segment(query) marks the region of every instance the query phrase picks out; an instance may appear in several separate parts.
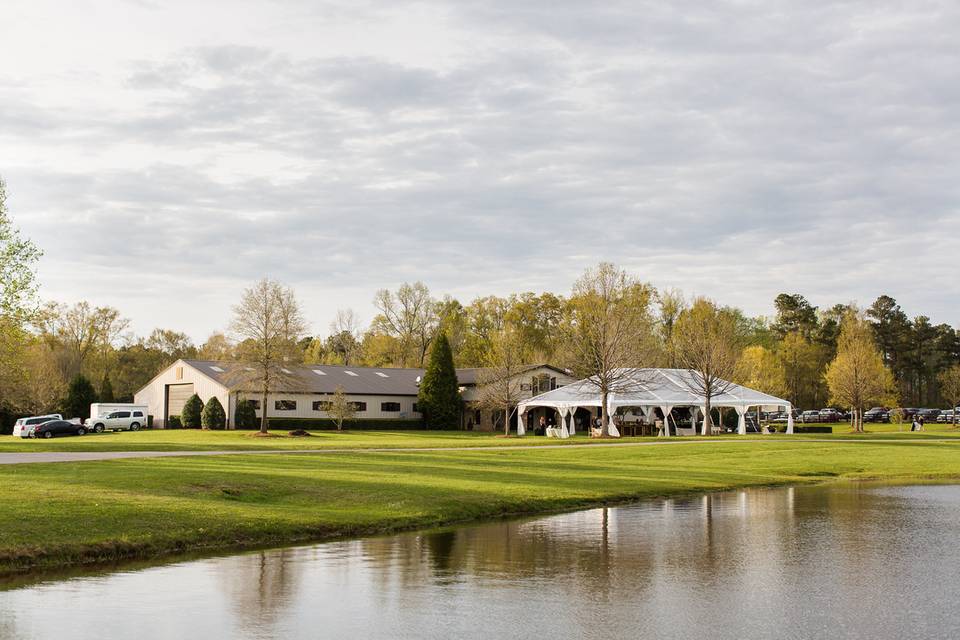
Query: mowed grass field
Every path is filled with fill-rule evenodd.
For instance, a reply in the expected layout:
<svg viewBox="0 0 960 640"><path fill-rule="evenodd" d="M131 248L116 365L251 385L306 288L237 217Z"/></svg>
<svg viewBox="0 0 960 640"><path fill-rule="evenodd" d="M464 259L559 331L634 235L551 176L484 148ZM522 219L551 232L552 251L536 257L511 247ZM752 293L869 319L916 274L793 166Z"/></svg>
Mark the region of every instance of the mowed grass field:
<svg viewBox="0 0 960 640"><path fill-rule="evenodd" d="M273 438L255 437L246 431L159 430L90 434L80 437L63 437L31 440L0 435L0 452L61 451L238 451L339 449L478 447L500 447L598 443L582 434L567 440L561 440L532 436L506 438L499 434L456 431L350 431L345 432L317 431L310 437L289 437L285 431L273 431ZM833 434L795 434L790 438L814 438L833 437L867 439L891 436L917 438L960 437L960 430L941 424L927 425L924 432L909 433L909 425L870 424L866 434L851 434L847 424L832 425ZM783 434L770 435L748 434L748 438L775 439L787 437ZM623 442L656 440L652 438L623 438ZM719 438L743 438L735 434L724 434Z"/></svg>
<svg viewBox="0 0 960 640"><path fill-rule="evenodd" d="M726 438L680 445L617 447L508 448L438 451L341 451L335 454L255 455L137 459L72 463L0 465L0 569L3 573L76 564L309 541L440 525L512 514L529 514L577 508L600 503L745 487L842 479L885 479L901 481L960 481L960 439L933 435L919 441L891 434L872 440L787 438L782 436L736 442ZM494 437L455 435L464 443L473 439L489 444ZM376 441L377 433L355 434ZM431 443L437 434L420 434ZM156 437L153 432L129 435Z"/></svg>

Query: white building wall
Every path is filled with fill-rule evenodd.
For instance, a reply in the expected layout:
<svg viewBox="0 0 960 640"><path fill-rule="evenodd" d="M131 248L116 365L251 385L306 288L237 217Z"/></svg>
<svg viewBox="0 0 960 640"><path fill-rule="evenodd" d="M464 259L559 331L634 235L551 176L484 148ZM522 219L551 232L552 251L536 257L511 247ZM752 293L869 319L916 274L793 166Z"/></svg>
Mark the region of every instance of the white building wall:
<svg viewBox="0 0 960 640"><path fill-rule="evenodd" d="M205 404L211 398L216 396L226 411L228 428L231 428L234 414L231 406L229 390L224 386L180 360L163 371L142 389L135 394L134 403L147 405L149 409L149 415L153 416L153 427L158 428L166 428L165 406L167 386L172 385L193 383L194 391Z"/></svg>
<svg viewBox="0 0 960 640"><path fill-rule="evenodd" d="M419 419L423 416L418 412L414 411L413 405L417 402L416 396L377 395L367 395L345 394L348 401L366 403L366 411L358 411L355 415L355 419ZM332 394L319 394L309 393L303 394L279 393L268 395L268 418L291 418L324 419L330 417L325 411L313 411L313 403L319 401L328 401L332 399ZM296 409L289 411L275 409L275 402L281 400L291 400L297 403ZM400 412L386 412L382 410L382 403L391 402L400 404ZM245 392L241 394L244 399L261 401L259 394ZM261 417L261 411L257 409L257 417Z"/></svg>

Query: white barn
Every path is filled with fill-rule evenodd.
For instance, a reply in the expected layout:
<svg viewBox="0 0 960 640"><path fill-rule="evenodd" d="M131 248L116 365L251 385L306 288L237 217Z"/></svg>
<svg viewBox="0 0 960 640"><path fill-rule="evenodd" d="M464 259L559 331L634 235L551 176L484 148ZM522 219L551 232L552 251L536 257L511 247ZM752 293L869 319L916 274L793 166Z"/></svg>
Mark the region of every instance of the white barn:
<svg viewBox="0 0 960 640"><path fill-rule="evenodd" d="M266 408L268 418L324 419L329 417L322 407L338 387L342 387L349 400L355 403L357 419L374 420L419 420L423 417L416 407L419 380L424 374L423 369L405 368L381 368L323 365L290 366L288 371L299 378L302 384L297 392L269 394ZM205 403L212 397L217 397L227 413L227 428L232 428L237 404L240 398L254 401L258 417L262 415L261 399L254 389L232 389L227 380L228 362L181 359L167 367L135 394L135 403L148 405L153 427L166 428L171 416L179 416L188 397L196 393ZM477 379L480 369L458 369L457 373L464 405L461 427L479 430L492 430L498 426L497 416L474 409L471 405L477 398ZM563 369L544 364L530 365L523 370L520 387L527 397L568 384L575 379Z"/></svg>

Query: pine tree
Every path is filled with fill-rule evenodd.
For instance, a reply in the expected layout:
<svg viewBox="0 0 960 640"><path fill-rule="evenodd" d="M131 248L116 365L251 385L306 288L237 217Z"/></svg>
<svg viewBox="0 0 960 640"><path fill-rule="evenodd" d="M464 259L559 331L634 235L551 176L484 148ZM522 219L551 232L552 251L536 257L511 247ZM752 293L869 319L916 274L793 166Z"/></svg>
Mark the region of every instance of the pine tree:
<svg viewBox="0 0 960 640"><path fill-rule="evenodd" d="M253 429L257 427L257 421L256 410L252 402L246 399L239 399L235 410L234 427L237 429Z"/></svg>
<svg viewBox="0 0 960 640"><path fill-rule="evenodd" d="M459 422L461 399L449 341L444 333L440 333L435 340L430 355L429 361L419 388L418 399L418 408L424 414L427 429L446 429L455 428Z"/></svg>
<svg viewBox="0 0 960 640"><path fill-rule="evenodd" d="M202 425L204 429L221 430L225 428L226 417L224 409L218 398L214 396L207 402L202 411Z"/></svg>
<svg viewBox="0 0 960 640"><path fill-rule="evenodd" d="M201 420L204 404L197 394L193 394L185 403L180 415L180 418L183 428L201 428Z"/></svg>
<svg viewBox="0 0 960 640"><path fill-rule="evenodd" d="M109 374L105 373L101 384L99 396L99 402L104 403L112 403L116 401Z"/></svg>
<svg viewBox="0 0 960 640"><path fill-rule="evenodd" d="M67 396L64 401L65 419L80 418L85 420L90 417L90 405L96 401L96 392L93 386L87 378L79 373L71 382L68 388Z"/></svg>

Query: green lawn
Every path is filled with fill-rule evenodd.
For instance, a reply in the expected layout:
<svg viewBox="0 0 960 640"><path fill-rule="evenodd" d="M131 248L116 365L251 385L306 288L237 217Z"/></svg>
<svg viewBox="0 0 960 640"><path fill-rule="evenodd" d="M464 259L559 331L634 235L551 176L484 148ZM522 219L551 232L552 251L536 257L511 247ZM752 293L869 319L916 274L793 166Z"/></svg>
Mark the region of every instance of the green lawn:
<svg viewBox="0 0 960 640"><path fill-rule="evenodd" d="M80 437L62 437L49 440L28 440L0 435L0 452L55 451L161 451L337 449L456 447L579 444L598 442L582 435L564 441L533 436L504 438L498 434L454 431L359 431L338 433L329 431L313 431L313 437L295 438L286 436L286 432L274 431L276 438L258 438L245 431L156 430L147 431L91 434ZM914 438L959 437L960 432L949 425L930 425L923 433L910 433L908 425L869 425L867 435L849 433L848 424L833 425L834 434L797 434L793 437L815 438L832 437L866 439L892 436ZM751 438L773 439L785 437L781 434L769 436L750 434ZM652 438L626 438L622 441L652 441ZM738 438L737 434L725 434L722 438Z"/></svg>
<svg viewBox="0 0 960 640"><path fill-rule="evenodd" d="M960 479L960 440L940 438L919 442L890 440L850 441L838 436L822 442L776 436L760 441L735 443L718 437L714 442L679 446L509 449L425 452L376 452L346 451L336 455L302 455L194 457L0 466L0 532L0 572L122 558L148 558L166 554L285 543L437 525L509 514L569 509L601 502L750 486L819 481L830 478L930 479L943 481ZM493 442L495 438L457 434L458 442ZM355 434L360 437L396 442L397 434ZM425 434L423 442L433 443L438 434ZM156 432L130 435L156 437Z"/></svg>

